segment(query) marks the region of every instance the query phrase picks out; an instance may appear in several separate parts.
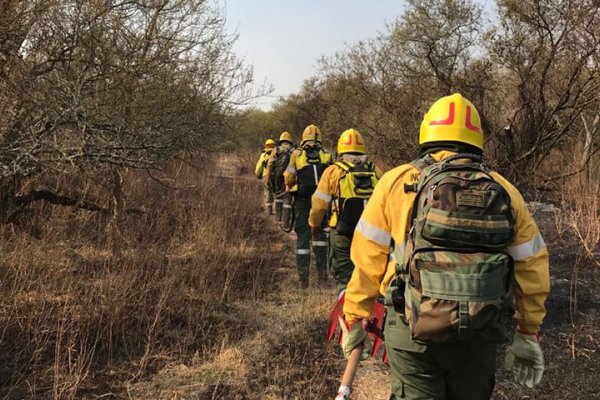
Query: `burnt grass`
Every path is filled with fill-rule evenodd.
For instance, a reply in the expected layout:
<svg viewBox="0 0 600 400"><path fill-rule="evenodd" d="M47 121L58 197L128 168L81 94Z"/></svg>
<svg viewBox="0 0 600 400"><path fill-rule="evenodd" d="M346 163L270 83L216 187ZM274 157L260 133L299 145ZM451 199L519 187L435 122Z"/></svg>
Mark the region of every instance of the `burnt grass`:
<svg viewBox="0 0 600 400"><path fill-rule="evenodd" d="M580 247L573 235L568 230L559 234L552 213L539 212L535 216L550 251L551 290L546 303L547 315L542 327L543 335L541 345L544 352L546 368L541 384L533 389L523 388L513 383L510 376L503 370L504 346L498 356L498 371L493 399L534 399L538 400L571 399L575 400L600 399L600 290L600 269L592 262L585 259L579 251Z"/></svg>

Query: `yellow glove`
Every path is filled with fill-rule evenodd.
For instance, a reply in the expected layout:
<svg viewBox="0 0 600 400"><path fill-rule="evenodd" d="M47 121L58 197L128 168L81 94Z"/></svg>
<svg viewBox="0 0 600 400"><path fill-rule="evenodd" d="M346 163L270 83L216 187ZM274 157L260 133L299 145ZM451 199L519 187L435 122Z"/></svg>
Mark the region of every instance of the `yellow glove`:
<svg viewBox="0 0 600 400"><path fill-rule="evenodd" d="M343 316L339 316L339 321L342 332L341 345L345 357L347 360L354 349L362 344L363 348L361 356L361 360L365 360L369 358L373 348L373 340L368 336L363 324L362 320L357 321L349 325L345 320Z"/></svg>
<svg viewBox="0 0 600 400"><path fill-rule="evenodd" d="M507 350L505 360L505 371L512 371L515 382L522 385L532 388L540 383L544 370L544 360L543 353L538 341L538 335L533 335L522 333L517 331L515 333L512 345Z"/></svg>

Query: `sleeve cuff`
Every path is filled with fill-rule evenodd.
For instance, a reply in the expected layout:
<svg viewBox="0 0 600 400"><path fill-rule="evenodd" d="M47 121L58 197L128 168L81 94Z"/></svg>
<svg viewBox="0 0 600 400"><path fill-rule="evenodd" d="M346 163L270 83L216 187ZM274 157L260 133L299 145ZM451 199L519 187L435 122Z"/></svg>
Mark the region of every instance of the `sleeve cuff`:
<svg viewBox="0 0 600 400"><path fill-rule="evenodd" d="M527 335L537 335L539 331L539 326L535 325L526 325L520 324L516 326L516 331Z"/></svg>

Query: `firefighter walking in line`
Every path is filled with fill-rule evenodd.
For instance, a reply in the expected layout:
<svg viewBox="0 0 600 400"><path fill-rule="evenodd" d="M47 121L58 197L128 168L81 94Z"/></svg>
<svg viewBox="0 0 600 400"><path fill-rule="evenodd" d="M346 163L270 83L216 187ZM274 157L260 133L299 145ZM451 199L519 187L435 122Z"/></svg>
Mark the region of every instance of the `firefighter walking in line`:
<svg viewBox="0 0 600 400"><path fill-rule="evenodd" d="M276 149L271 152L271 156L269 157L266 169L266 180L274 193L274 200L276 220L282 223L282 229L288 233L291 229L292 215L292 197L285 185L284 173L288 166L294 147L290 133L286 131L280 134Z"/></svg>
<svg viewBox="0 0 600 400"><path fill-rule="evenodd" d="M420 128L420 156L412 163L399 166L382 177L364 211L355 231L351 249L351 256L355 269L346 291L343 322L347 331L341 341L345 356L363 343L363 358L372 346L360 321L368 316L378 295L385 295L386 308L385 342L392 375L392 399L481 400L490 398L494 387L497 343L510 341L510 335L503 330L502 318L514 317L516 329L505 359L505 365L517 383L532 387L540 382L544 369L544 358L539 342L541 324L546 314L545 301L549 291L549 260L546 245L518 190L499 174L489 171L481 162L484 140L479 115L474 105L458 93L437 100L425 115ZM396 261L390 263L391 251Z"/></svg>
<svg viewBox="0 0 600 400"><path fill-rule="evenodd" d="M311 206L311 197L315 190L323 172L332 161L331 154L324 150L321 145L321 131L316 125L308 125L303 132L300 147L292 152L289 164L284 174L285 183L289 191L295 198L295 231L297 235L296 252L297 267L301 288L308 288L309 283L311 232L308 222L309 213ZM323 231L317 236L312 238L312 245L314 249L319 280L323 281L327 279L327 240Z"/></svg>
<svg viewBox="0 0 600 400"><path fill-rule="evenodd" d="M264 187L264 193L266 209L269 215L273 215L273 209L274 195L273 190L269 187L268 180L266 176L268 161L272 154L276 144L273 139L267 139L265 142L264 149L261 153L255 167L255 176L259 179L263 181Z"/></svg>
<svg viewBox="0 0 600 400"><path fill-rule="evenodd" d="M341 134L337 146L338 161L324 171L316 191L312 196L312 205L309 217L309 224L312 230L313 237L320 237L323 221L327 214L331 209L329 244L330 248L331 272L336 282L338 293L346 289L347 284L351 277L354 266L350 258L350 247L354 230L366 203L372 194L376 184L381 176L381 171L368 159L362 135L356 129L348 129Z"/></svg>

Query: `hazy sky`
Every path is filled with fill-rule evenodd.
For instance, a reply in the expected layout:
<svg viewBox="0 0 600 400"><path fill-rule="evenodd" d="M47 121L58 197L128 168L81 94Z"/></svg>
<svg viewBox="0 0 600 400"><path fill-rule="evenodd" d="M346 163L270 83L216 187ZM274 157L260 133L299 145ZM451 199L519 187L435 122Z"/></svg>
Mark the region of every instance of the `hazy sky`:
<svg viewBox="0 0 600 400"><path fill-rule="evenodd" d="M257 106L266 110L279 97L298 91L303 81L313 75L317 70L317 62L322 55L332 55L336 52L343 50L346 44L352 44L365 39L376 37L378 32L385 31L386 25L393 22L403 12L404 0L220 0L225 4L228 30L240 34L234 50L250 64L254 65L255 79L259 83L265 80L273 86L274 90L270 98L263 98L258 101Z"/></svg>

